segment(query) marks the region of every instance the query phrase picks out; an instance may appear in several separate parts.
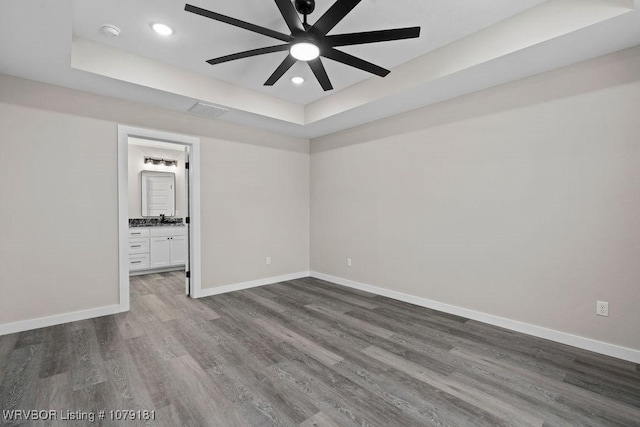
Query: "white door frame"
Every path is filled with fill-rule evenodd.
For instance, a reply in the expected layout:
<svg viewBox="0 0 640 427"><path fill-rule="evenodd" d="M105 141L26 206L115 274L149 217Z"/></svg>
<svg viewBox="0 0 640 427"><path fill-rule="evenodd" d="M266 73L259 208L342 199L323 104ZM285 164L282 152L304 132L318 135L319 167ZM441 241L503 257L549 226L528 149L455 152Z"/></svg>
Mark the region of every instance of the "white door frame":
<svg viewBox="0 0 640 427"><path fill-rule="evenodd" d="M195 297L201 295L201 247L200 192L200 139L196 137L155 130L122 125L118 125L118 201L119 223L119 275L120 307L122 311L128 311L130 307L128 230L129 226L128 206L129 202L128 193L128 141L130 137L173 143L189 147L190 155L188 172L190 189L189 206L190 223L188 229L188 239L190 258L189 262L190 280L190 296Z"/></svg>

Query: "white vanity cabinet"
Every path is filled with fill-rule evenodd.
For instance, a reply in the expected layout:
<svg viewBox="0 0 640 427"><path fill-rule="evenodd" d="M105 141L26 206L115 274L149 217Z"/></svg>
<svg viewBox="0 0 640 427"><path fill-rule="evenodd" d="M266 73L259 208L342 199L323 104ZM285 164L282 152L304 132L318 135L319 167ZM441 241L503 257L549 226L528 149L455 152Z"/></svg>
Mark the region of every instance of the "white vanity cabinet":
<svg viewBox="0 0 640 427"><path fill-rule="evenodd" d="M138 274L145 273L144 270L167 269L186 265L186 227L174 226L164 227L133 227L129 229L129 271Z"/></svg>
<svg viewBox="0 0 640 427"><path fill-rule="evenodd" d="M150 268L160 268L183 265L185 264L186 256L186 239L184 227L159 227L150 229Z"/></svg>

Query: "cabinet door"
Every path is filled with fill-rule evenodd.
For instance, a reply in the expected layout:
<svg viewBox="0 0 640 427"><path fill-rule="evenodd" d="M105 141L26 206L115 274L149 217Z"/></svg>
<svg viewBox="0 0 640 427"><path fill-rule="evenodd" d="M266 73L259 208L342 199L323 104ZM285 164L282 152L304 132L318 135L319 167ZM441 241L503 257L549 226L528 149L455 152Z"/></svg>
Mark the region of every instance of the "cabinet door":
<svg viewBox="0 0 640 427"><path fill-rule="evenodd" d="M150 239L150 268L156 268L165 267L170 265L171 253L171 240L166 237L154 237Z"/></svg>
<svg viewBox="0 0 640 427"><path fill-rule="evenodd" d="M175 236L170 239L171 253L171 265L184 265L186 262L186 237Z"/></svg>

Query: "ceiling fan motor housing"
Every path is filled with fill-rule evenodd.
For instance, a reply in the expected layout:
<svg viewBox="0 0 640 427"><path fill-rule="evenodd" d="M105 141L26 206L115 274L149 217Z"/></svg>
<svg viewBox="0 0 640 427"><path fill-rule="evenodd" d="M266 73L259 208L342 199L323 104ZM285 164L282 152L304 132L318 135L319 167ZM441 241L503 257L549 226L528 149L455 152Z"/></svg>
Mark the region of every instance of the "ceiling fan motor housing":
<svg viewBox="0 0 640 427"><path fill-rule="evenodd" d="M301 14L306 15L310 14L314 11L315 7L315 0L295 0L295 7L297 11Z"/></svg>

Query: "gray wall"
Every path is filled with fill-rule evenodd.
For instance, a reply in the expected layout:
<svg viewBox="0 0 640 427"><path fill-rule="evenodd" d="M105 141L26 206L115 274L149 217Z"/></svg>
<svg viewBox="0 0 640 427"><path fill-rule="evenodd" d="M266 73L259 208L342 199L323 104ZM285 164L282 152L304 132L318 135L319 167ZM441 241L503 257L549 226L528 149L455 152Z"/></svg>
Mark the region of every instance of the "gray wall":
<svg viewBox="0 0 640 427"><path fill-rule="evenodd" d="M202 287L207 288L309 270L309 141L217 121L212 121L7 76L0 75L0 157L4 160L0 172L0 197L4 228L0 244L0 324L8 323L118 304L118 296L117 124L125 124L201 136ZM272 265L265 265L265 256L272 256Z"/></svg>
<svg viewBox="0 0 640 427"><path fill-rule="evenodd" d="M116 129L112 123L0 103L0 158L4 159L0 172L0 196L4 229L0 244L0 324L48 316L118 304L117 142Z"/></svg>
<svg viewBox="0 0 640 427"><path fill-rule="evenodd" d="M640 82L640 47L496 88L312 141L311 270L424 298L640 350L640 284ZM610 302L610 318L595 316L597 299ZM346 258L352 258L353 267L347 267Z"/></svg>

